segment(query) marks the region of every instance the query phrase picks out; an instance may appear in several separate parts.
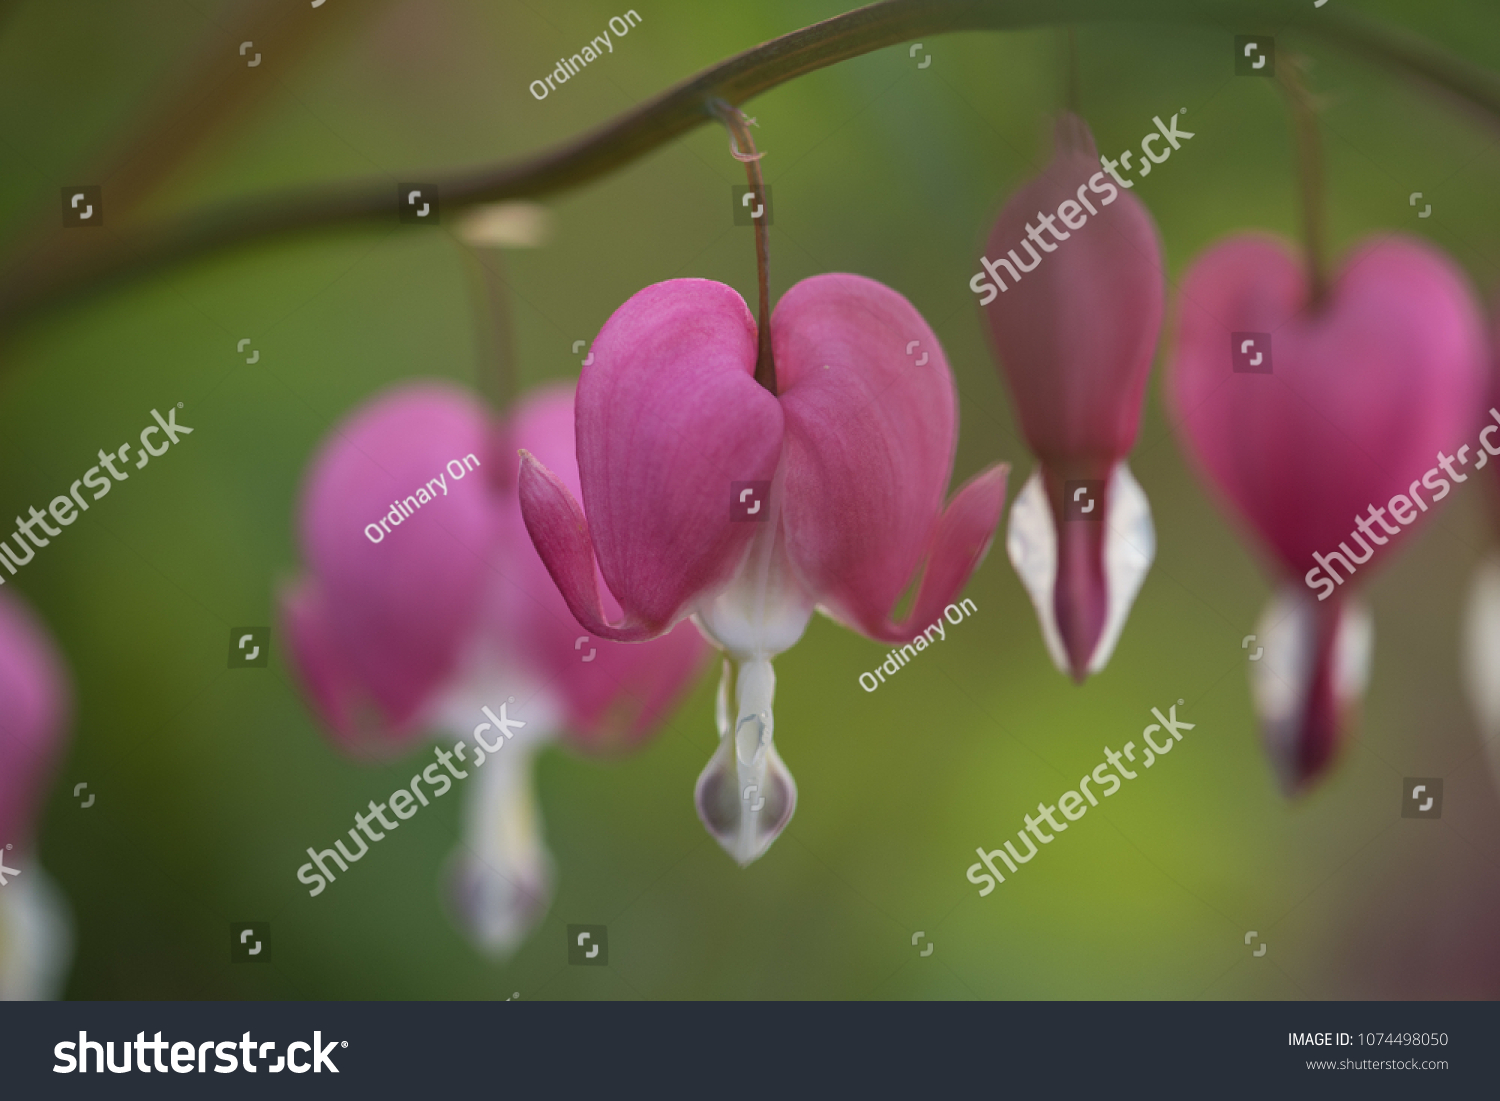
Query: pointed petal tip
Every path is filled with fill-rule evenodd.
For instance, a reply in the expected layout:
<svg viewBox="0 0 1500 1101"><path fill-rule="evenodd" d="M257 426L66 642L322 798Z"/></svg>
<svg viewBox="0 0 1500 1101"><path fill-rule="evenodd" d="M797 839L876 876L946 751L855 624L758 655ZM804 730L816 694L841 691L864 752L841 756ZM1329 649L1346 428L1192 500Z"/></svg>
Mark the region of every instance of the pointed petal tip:
<svg viewBox="0 0 1500 1101"><path fill-rule="evenodd" d="M494 960L503 962L514 954L548 910L552 894L550 868L542 867L534 877L519 876L513 867L510 878L475 856L465 855L451 862L445 879L444 894L452 919L473 946Z"/></svg>
<svg viewBox="0 0 1500 1101"><path fill-rule="evenodd" d="M524 453L517 485L523 521L538 554L575 619L589 633L618 642L643 642L662 635L674 625L676 619L662 623L641 623L627 607L625 621L615 626L605 620L596 573L596 555L588 521L571 490L560 478L529 453Z"/></svg>
<svg viewBox="0 0 1500 1101"><path fill-rule="evenodd" d="M996 463L973 476L953 494L934 525L917 593L907 617L897 624L887 614L850 614L841 607L838 618L878 641L899 643L909 640L913 630L931 623L949 603L957 598L987 556L998 530L1004 511L1010 467L1008 463Z"/></svg>
<svg viewBox="0 0 1500 1101"><path fill-rule="evenodd" d="M1264 657L1250 668L1249 676L1262 744L1282 796L1290 801L1308 794L1328 778L1357 732L1361 699L1368 684L1373 645L1373 619L1358 596L1346 593L1327 606L1317 604L1304 590L1288 585L1280 590L1266 608L1256 626L1256 636L1264 646Z"/></svg>

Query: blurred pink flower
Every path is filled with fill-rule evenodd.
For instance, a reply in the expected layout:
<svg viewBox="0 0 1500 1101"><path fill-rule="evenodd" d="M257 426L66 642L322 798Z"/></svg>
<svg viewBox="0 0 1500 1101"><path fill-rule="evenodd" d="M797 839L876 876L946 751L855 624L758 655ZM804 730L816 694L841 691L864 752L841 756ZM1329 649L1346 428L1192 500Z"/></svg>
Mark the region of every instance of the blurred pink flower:
<svg viewBox="0 0 1500 1101"><path fill-rule="evenodd" d="M673 280L644 288L618 309L601 330L580 380L577 399L578 459L586 515L555 464L525 454L520 481L523 515L540 554L579 622L591 633L630 642L655 638L689 615L739 666L733 724L728 705L728 661L719 690L720 747L697 781L699 815L713 836L743 866L764 853L796 808L796 786L773 746L774 657L798 641L815 607L874 640L905 642L956 596L989 547L1004 501L1006 467L993 466L968 482L943 508L956 447L957 414L953 380L935 335L904 297L877 282L845 273L802 280L783 297L770 320L778 394L756 383L757 326L741 296L724 284L698 279ZM924 562L925 569L909 615L897 624L890 613ZM601 604L596 568L623 610ZM919 341L921 361L907 353Z"/></svg>
<svg viewBox="0 0 1500 1101"><path fill-rule="evenodd" d="M582 635L525 534L516 493L516 450L523 446L543 456L574 486L571 386L551 386L524 397L510 417L496 423L474 398L450 384L417 383L401 386L371 401L334 429L310 468L300 507L301 542L310 573L283 594L283 618L295 667L336 743L357 756L386 756L406 749L431 727L466 736L484 717L480 709L514 698L509 714L527 723L503 753L492 753L469 800L469 831L452 880L460 914L480 945L502 952L511 949L546 908L552 878L531 788L529 757L553 733L586 753L630 748L651 735L700 667L707 647L692 629L674 632L647 647L632 647Z"/></svg>
<svg viewBox="0 0 1500 1101"><path fill-rule="evenodd" d="M33 843L37 817L64 742L70 709L68 680L62 661L45 628L18 599L0 591L0 863L7 869L0 874L6 881L0 893L0 1001L54 997L60 990L71 951L71 920L64 899L34 858Z"/></svg>
<svg viewBox="0 0 1500 1101"><path fill-rule="evenodd" d="M45 628L19 600L0 592L0 844L15 844L18 849L28 847L36 816L65 737L69 708L69 690L62 662Z"/></svg>
<svg viewBox="0 0 1500 1101"><path fill-rule="evenodd" d="M1010 558L1033 600L1048 649L1057 667L1080 682L1106 665L1154 556L1155 540L1149 505L1124 460L1137 437L1144 392L1163 316L1163 271L1157 228L1144 206L1102 172L1094 139L1083 119L1065 112L1057 122L1054 157L1040 176L1021 187L1005 204L988 239L983 267L998 286L981 300L1025 436L1040 463L1012 506L1007 542Z"/></svg>
<svg viewBox="0 0 1500 1101"><path fill-rule="evenodd" d="M1393 519L1408 515L1392 498L1418 494L1410 524L1420 524L1432 504L1449 493L1448 480L1434 475L1464 444L1473 445L1486 384L1486 349L1480 313L1464 275L1432 245L1397 235L1364 244L1349 256L1321 307L1309 310L1306 272L1286 247L1264 236L1244 235L1225 240L1199 258L1183 279L1177 338L1167 382L1168 396L1184 445L1205 479L1260 539L1290 580L1256 630L1266 658L1252 666L1252 683L1267 749L1285 791L1296 791L1319 777L1333 761L1367 679L1372 636L1369 617L1348 592L1404 541L1393 533L1382 536L1370 510L1394 505ZM1268 336L1269 373L1234 371L1235 346L1253 338L1257 352ZM1337 584L1320 574L1329 561ZM1454 466L1454 481L1469 477Z"/></svg>

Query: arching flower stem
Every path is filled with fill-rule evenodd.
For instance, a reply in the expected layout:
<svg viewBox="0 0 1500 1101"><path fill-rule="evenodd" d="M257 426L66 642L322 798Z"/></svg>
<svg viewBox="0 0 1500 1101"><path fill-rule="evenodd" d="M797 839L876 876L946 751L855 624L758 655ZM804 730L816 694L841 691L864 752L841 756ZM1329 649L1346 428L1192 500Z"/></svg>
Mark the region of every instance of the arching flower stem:
<svg viewBox="0 0 1500 1101"><path fill-rule="evenodd" d="M632 162L702 123L704 96L719 96L742 103L795 77L918 37L963 31L1028 29L1052 21L1147 19L1220 26L1228 9L1222 4L1192 4L1179 0L1062 0L1046 6L1031 0L968 0L943 4L927 0L883 0L780 36L715 64L576 139L513 162L465 168L437 181L447 211L478 203L554 194L589 182ZM0 271L0 337L50 306L132 276L229 247L264 243L269 236L359 223L378 224L391 218L389 180L355 180L228 201L117 231L85 255L12 257ZM1233 7L1242 22L1274 20L1278 26L1306 31L1430 87L1447 91L1491 118L1500 118L1500 77L1402 28L1337 5L1321 9L1284 0L1244 0Z"/></svg>

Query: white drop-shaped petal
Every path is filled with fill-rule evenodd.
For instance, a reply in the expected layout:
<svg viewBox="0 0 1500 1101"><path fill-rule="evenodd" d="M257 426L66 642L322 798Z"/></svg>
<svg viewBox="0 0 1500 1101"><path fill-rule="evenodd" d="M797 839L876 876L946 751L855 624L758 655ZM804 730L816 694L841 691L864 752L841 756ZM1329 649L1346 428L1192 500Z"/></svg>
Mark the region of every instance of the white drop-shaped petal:
<svg viewBox="0 0 1500 1101"><path fill-rule="evenodd" d="M0 856L9 868L19 868L17 875L6 874L6 883L0 890L0 1001L50 1000L59 997L62 991L73 952L73 927L70 909L61 891L36 862L0 849Z"/></svg>
<svg viewBox="0 0 1500 1101"><path fill-rule="evenodd" d="M1300 586L1285 586L1276 593L1256 624L1254 645L1262 651L1260 658L1248 662L1251 692L1265 747L1285 790L1294 790L1299 781L1297 764L1316 658L1316 599ZM1373 654L1373 618L1364 603L1352 594L1342 600L1333 654L1333 685L1335 705L1340 715L1363 696L1367 687Z"/></svg>
<svg viewBox="0 0 1500 1101"><path fill-rule="evenodd" d="M552 740L563 718L561 706L549 693L530 684L522 674L501 672L496 663L480 662L471 667L476 671L452 685L437 708L442 726L465 745L464 758L453 765L468 776L453 782L464 787L464 830L461 842L450 859L446 893L455 921L477 948L502 959L514 951L549 909L555 866L545 845L543 823L534 788L534 755Z"/></svg>
<svg viewBox="0 0 1500 1101"><path fill-rule="evenodd" d="M1108 600L1105 622L1088 664L1089 673L1098 673L1106 666L1123 631L1127 617L1154 559L1156 540L1149 502L1124 461L1114 467L1106 494L1104 522L1107 526L1103 551ZM1006 543L1008 555L1033 604L1049 655L1060 672L1071 672L1056 620L1054 593L1058 568L1058 536L1040 468L1034 471L1011 507Z"/></svg>
<svg viewBox="0 0 1500 1101"><path fill-rule="evenodd" d="M543 826L533 784L533 761L538 739L526 743L512 742L504 751L487 756L476 777L471 764L465 803L465 825L462 843L454 854L448 881L450 902L460 925L475 945L494 957L505 957L516 949L549 908L554 874L553 863L543 841Z"/></svg>
<svg viewBox="0 0 1500 1101"><path fill-rule="evenodd" d="M1340 707L1348 707L1362 699L1368 687L1373 660L1374 634L1373 616L1364 602L1355 596L1345 600L1335 651L1335 697Z"/></svg>
<svg viewBox="0 0 1500 1101"><path fill-rule="evenodd" d="M769 661L759 660L742 663L735 683L736 719L733 728L722 727L720 744L695 786L695 805L707 830L743 868L763 854L789 822L796 808L797 785L774 747L774 672ZM730 669L726 661L720 692L725 692Z"/></svg>
<svg viewBox="0 0 1500 1101"><path fill-rule="evenodd" d="M698 605L693 617L701 632L737 662L734 710L728 707L730 663L725 661L715 710L721 743L696 782L694 797L699 816L710 833L743 868L763 854L790 821L796 805L797 786L773 745L775 676L770 660L796 643L806 629L815 605L797 580L786 556L780 521L780 472L771 488L768 519L751 544L742 565L730 583Z"/></svg>
<svg viewBox="0 0 1500 1101"><path fill-rule="evenodd" d="M1038 618L1047 650L1058 670L1065 673L1069 672L1066 654L1055 617L1053 598L1058 566L1058 540L1053 516L1046 495L1039 467L1032 474L1012 504L1007 530L1006 547L1009 558L1032 602Z"/></svg>

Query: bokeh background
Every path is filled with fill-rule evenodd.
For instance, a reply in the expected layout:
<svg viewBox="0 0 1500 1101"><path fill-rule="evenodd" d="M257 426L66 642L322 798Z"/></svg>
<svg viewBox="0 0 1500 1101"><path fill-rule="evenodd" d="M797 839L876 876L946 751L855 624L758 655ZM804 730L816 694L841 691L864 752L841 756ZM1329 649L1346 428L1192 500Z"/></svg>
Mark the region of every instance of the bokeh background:
<svg viewBox="0 0 1500 1101"><path fill-rule="evenodd" d="M1472 566L1495 540L1494 487L1471 479L1370 587L1377 647L1361 733L1326 783L1294 804L1281 798L1256 739L1241 645L1272 589L1259 560L1186 466L1161 404L1159 354L1132 467L1153 504L1160 551L1110 666L1080 689L1051 667L1032 611L999 541L967 590L979 611L874 695L855 682L884 649L820 618L778 663L778 744L801 789L797 817L764 859L741 871L706 834L693 812L692 783L715 747L710 670L643 753L608 763L545 751L537 779L559 880L550 913L512 960L497 964L472 950L446 918L437 883L460 826L457 799L426 811L315 900L294 878L297 867L410 770L352 764L332 751L304 704L277 636L268 670L226 669L230 626L272 623L275 587L298 569L292 516L302 474L320 438L353 407L395 381L429 375L485 386L496 356L478 336L471 270L449 224L438 230L392 225L281 239L142 277L13 330L0 345L0 516L44 503L170 403L196 432L70 528L13 582L55 632L76 679L76 724L41 827L40 856L75 908L78 950L65 995L80 998L1464 998L1500 995L1500 800L1460 684L1460 621ZM103 163L150 178L139 217L287 185L361 177L419 181L532 153L577 135L719 59L843 9L830 1L721 5L639 0L640 26L542 103L526 89L627 6L431 0L300 3L35 0L0 5L0 243L56 215L60 186L102 181ZM962 392L955 484L996 459L1013 463L1012 496L1032 467L967 287L988 225L1008 192L1045 162L1065 80L1066 38L1047 30L927 39L928 68L897 46L800 78L749 103L774 199L772 293L821 270L862 272L907 294L940 335ZM1299 219L1288 115L1274 82L1233 76L1231 36L1277 28L1118 23L1077 27L1081 106L1104 151L1134 147L1156 116L1182 109L1195 138L1135 189L1160 224L1171 278L1216 237L1251 226L1294 235ZM732 225L731 186L745 181L719 127L705 127L591 185L545 200L554 230L546 245L491 255L507 281L515 364L523 386L578 375L573 349L642 285L683 275L721 279L754 299L752 231ZM1323 114L1334 246L1391 229L1424 235L1451 252L1490 303L1500 271L1500 146L1478 118L1324 42L1283 35L1280 53L1308 52ZM1175 700L1196 729L1168 761L1085 819L994 893L981 899L963 871L1098 760ZM1488 2L1341 1L1403 23L1472 61L1500 70L1500 10ZM272 965L231 966L226 929L242 918L273 923ZM1402 776L1445 777L1441 822L1399 818ZM564 925L607 923L610 967L566 966ZM339 23L246 69L240 40L286 41L286 20L327 16ZM206 43L223 54L205 97L179 92ZM69 796L81 780L98 799L87 811ZM234 350L243 336L261 353L253 366ZM1270 949L1255 959L1243 939L1252 929ZM1418 221L1409 192L1434 208Z"/></svg>

